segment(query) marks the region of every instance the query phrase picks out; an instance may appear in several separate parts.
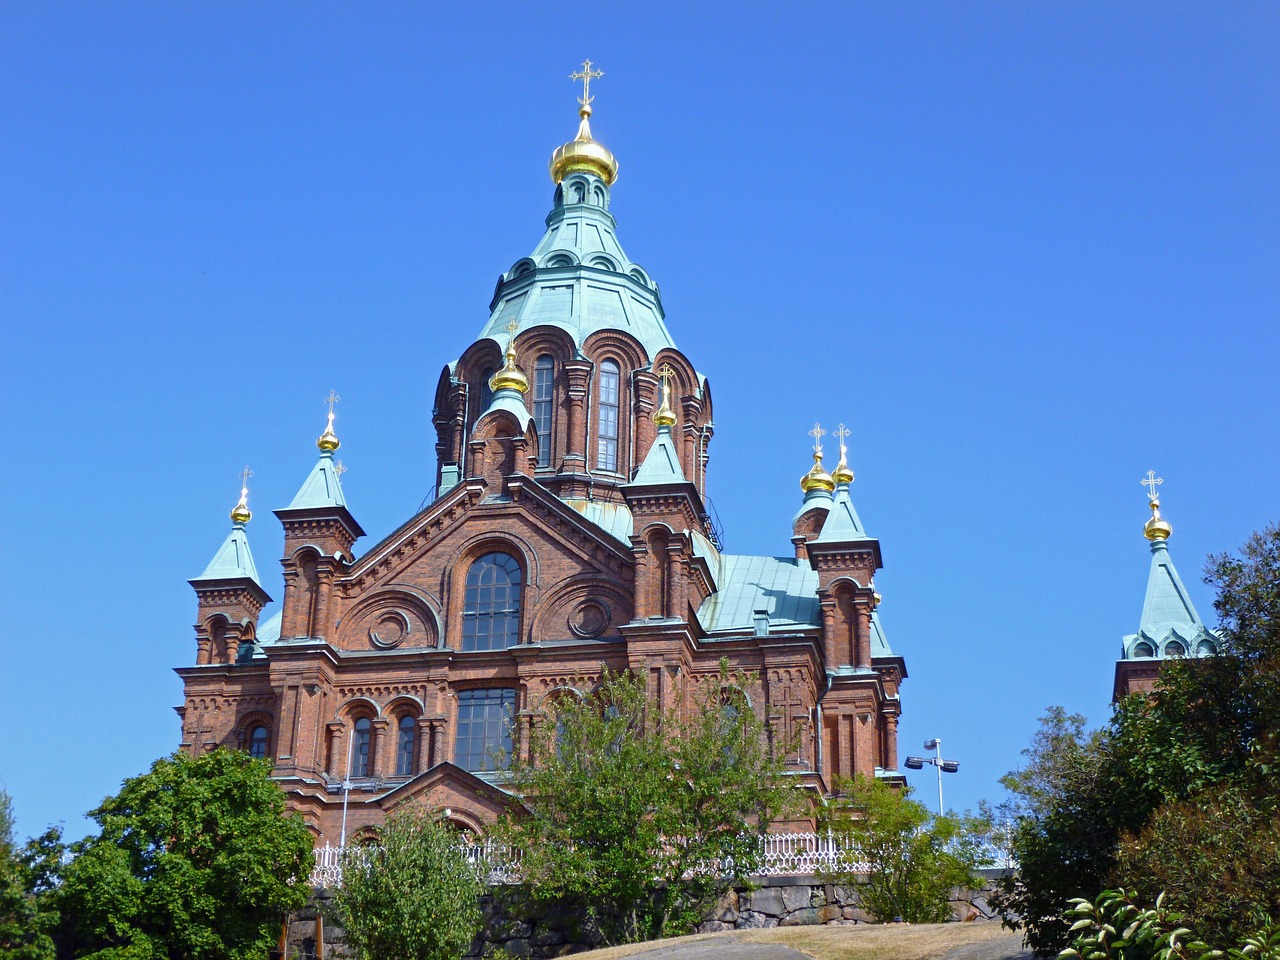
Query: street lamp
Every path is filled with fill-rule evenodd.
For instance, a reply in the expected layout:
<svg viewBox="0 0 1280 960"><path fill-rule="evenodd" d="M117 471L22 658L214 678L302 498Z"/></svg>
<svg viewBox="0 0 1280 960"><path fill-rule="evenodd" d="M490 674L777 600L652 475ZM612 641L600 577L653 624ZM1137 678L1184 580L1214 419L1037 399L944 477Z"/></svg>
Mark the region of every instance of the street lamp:
<svg viewBox="0 0 1280 960"><path fill-rule="evenodd" d="M924 742L924 749L936 751L934 757L923 757L908 756L905 762L906 768L914 770L921 770L926 763L937 767L938 791L938 811L941 816L944 810L943 801L942 772L953 773L958 771L959 765L958 761L946 760L942 759L940 753L941 740L937 738L932 738Z"/></svg>

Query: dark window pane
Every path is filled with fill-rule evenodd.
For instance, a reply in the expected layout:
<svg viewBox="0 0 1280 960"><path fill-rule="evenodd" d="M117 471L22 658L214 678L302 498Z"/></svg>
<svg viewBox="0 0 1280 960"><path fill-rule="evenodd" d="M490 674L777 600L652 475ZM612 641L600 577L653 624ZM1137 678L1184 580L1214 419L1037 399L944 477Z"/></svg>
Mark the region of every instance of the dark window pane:
<svg viewBox="0 0 1280 960"><path fill-rule="evenodd" d="M266 727L262 726L255 726L250 732L248 744L248 751L250 756L256 759L266 757L268 753L268 732Z"/></svg>
<svg viewBox="0 0 1280 960"><path fill-rule="evenodd" d="M616 472L618 467L619 408L620 402L620 369L614 361L605 361L601 364L600 372L597 432L597 448L596 465L599 469Z"/></svg>
<svg viewBox="0 0 1280 960"><path fill-rule="evenodd" d="M464 690L458 694L458 721L455 745L455 763L464 769L473 772L492 768L494 764L492 754L498 751L508 757L512 749L512 726L514 714L515 691L510 689Z"/></svg>
<svg viewBox="0 0 1280 960"><path fill-rule="evenodd" d="M542 356L536 360L533 390L533 413L539 441L538 467L547 467L551 465L551 441L553 421L554 375L554 359L549 356Z"/></svg>
<svg viewBox="0 0 1280 960"><path fill-rule="evenodd" d="M352 747L350 776L362 778L370 776L371 766L371 722L369 718L364 717L357 720L354 727L354 738Z"/></svg>
<svg viewBox="0 0 1280 960"><path fill-rule="evenodd" d="M468 651L497 650L513 646L518 642L521 584L521 569L514 558L504 553L493 553L480 557L468 571L464 603L461 650Z"/></svg>
<svg viewBox="0 0 1280 960"><path fill-rule="evenodd" d="M412 716L406 715L400 719L398 727L398 738L396 772L398 776L408 776L414 774L414 759L417 729L417 722Z"/></svg>

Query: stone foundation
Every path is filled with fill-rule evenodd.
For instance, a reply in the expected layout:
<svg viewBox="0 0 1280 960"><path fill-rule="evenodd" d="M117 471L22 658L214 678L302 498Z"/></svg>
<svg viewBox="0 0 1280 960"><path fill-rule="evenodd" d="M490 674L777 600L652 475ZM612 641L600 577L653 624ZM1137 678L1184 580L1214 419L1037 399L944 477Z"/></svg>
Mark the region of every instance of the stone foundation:
<svg viewBox="0 0 1280 960"><path fill-rule="evenodd" d="M724 894L697 929L698 933L782 926L815 925L849 925L874 922L860 907L855 886L827 883L815 876L769 877L757 889L734 888ZM539 904L520 886L499 886L481 897L483 926L466 957L487 958L500 954L534 960L549 960L602 946L602 934L587 918L555 906ZM347 956L344 932L324 914L322 905L329 895L319 890L306 907L289 918L285 960L341 960ZM991 886L990 881L981 891L953 890L951 901L955 921L994 917L985 900Z"/></svg>

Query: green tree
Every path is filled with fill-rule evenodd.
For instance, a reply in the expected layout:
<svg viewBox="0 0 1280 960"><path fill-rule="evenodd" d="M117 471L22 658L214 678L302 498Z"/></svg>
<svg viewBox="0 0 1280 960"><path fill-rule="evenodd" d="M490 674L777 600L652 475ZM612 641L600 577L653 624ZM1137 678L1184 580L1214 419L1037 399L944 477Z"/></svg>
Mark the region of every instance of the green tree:
<svg viewBox="0 0 1280 960"><path fill-rule="evenodd" d="M13 833L14 822L11 799L5 790L0 790L0 960L52 960L54 953L52 934L59 918L52 906L37 863L30 861L29 852L39 848L39 841L30 841L27 851L19 851L15 844Z"/></svg>
<svg viewBox="0 0 1280 960"><path fill-rule="evenodd" d="M754 870L761 855L760 837L788 800L779 764L769 753L762 722L740 692L750 687L751 677L730 673L722 663L720 676L706 679L689 711L656 715L646 691L643 673L607 673L593 692L561 697L543 722L534 726L527 758L513 758L510 784L527 806L499 824L498 834L523 853L523 869L537 897L565 902L593 919L609 942L645 940L690 927L713 897Z"/></svg>
<svg viewBox="0 0 1280 960"><path fill-rule="evenodd" d="M56 896L65 914L75 919L75 955L107 960L259 960L275 943L284 913L302 906L308 897L307 880L313 863L312 838L298 816L287 814L283 794L270 778L270 763L233 751L217 750L194 759L182 752L155 762L149 773L126 781L120 792L90 813L101 832L72 846L74 858L66 867Z"/></svg>
<svg viewBox="0 0 1280 960"><path fill-rule="evenodd" d="M833 832L850 852L846 869L832 872L832 878L857 886L862 906L881 923L898 919L914 923L938 923L953 919L949 898L952 887L975 888L981 885L974 872L985 862L980 843L989 831L989 823L976 817L935 816L923 805L909 798L908 792L860 774L837 783L837 794L828 807L823 826Z"/></svg>
<svg viewBox="0 0 1280 960"><path fill-rule="evenodd" d="M1254 918L1276 913L1280 866L1276 843L1280 828L1280 559L1280 526L1274 525L1251 537L1239 555L1211 558L1205 580L1216 588L1221 655L1165 662L1152 694L1125 698L1103 730L1086 735L1081 720L1052 710L1027 752L1028 764L1002 781L1014 793L1014 850L1021 868L994 900L997 906L1022 917L1030 946L1040 951L1064 949L1070 942L1070 919L1062 914L1068 900L1091 900L1106 888L1131 889L1151 903L1161 893L1199 934L1227 941L1245 936Z"/></svg>
<svg viewBox="0 0 1280 960"><path fill-rule="evenodd" d="M433 816L404 811L389 817L383 826L378 846L351 849L343 868L343 881L330 903L330 910L346 931L348 945L359 960L452 960L462 955L480 929L481 917L478 901L482 888L473 867L468 863L457 832Z"/></svg>

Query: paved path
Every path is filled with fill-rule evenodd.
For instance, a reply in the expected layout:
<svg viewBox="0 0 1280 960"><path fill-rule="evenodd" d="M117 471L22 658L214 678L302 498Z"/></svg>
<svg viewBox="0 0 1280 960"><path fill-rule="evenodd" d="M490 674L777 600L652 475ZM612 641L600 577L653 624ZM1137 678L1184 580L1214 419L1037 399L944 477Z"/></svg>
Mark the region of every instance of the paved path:
<svg viewBox="0 0 1280 960"><path fill-rule="evenodd" d="M945 955L941 960L1032 960L1033 954L1022 945L1022 933L1015 933L956 948Z"/></svg>

